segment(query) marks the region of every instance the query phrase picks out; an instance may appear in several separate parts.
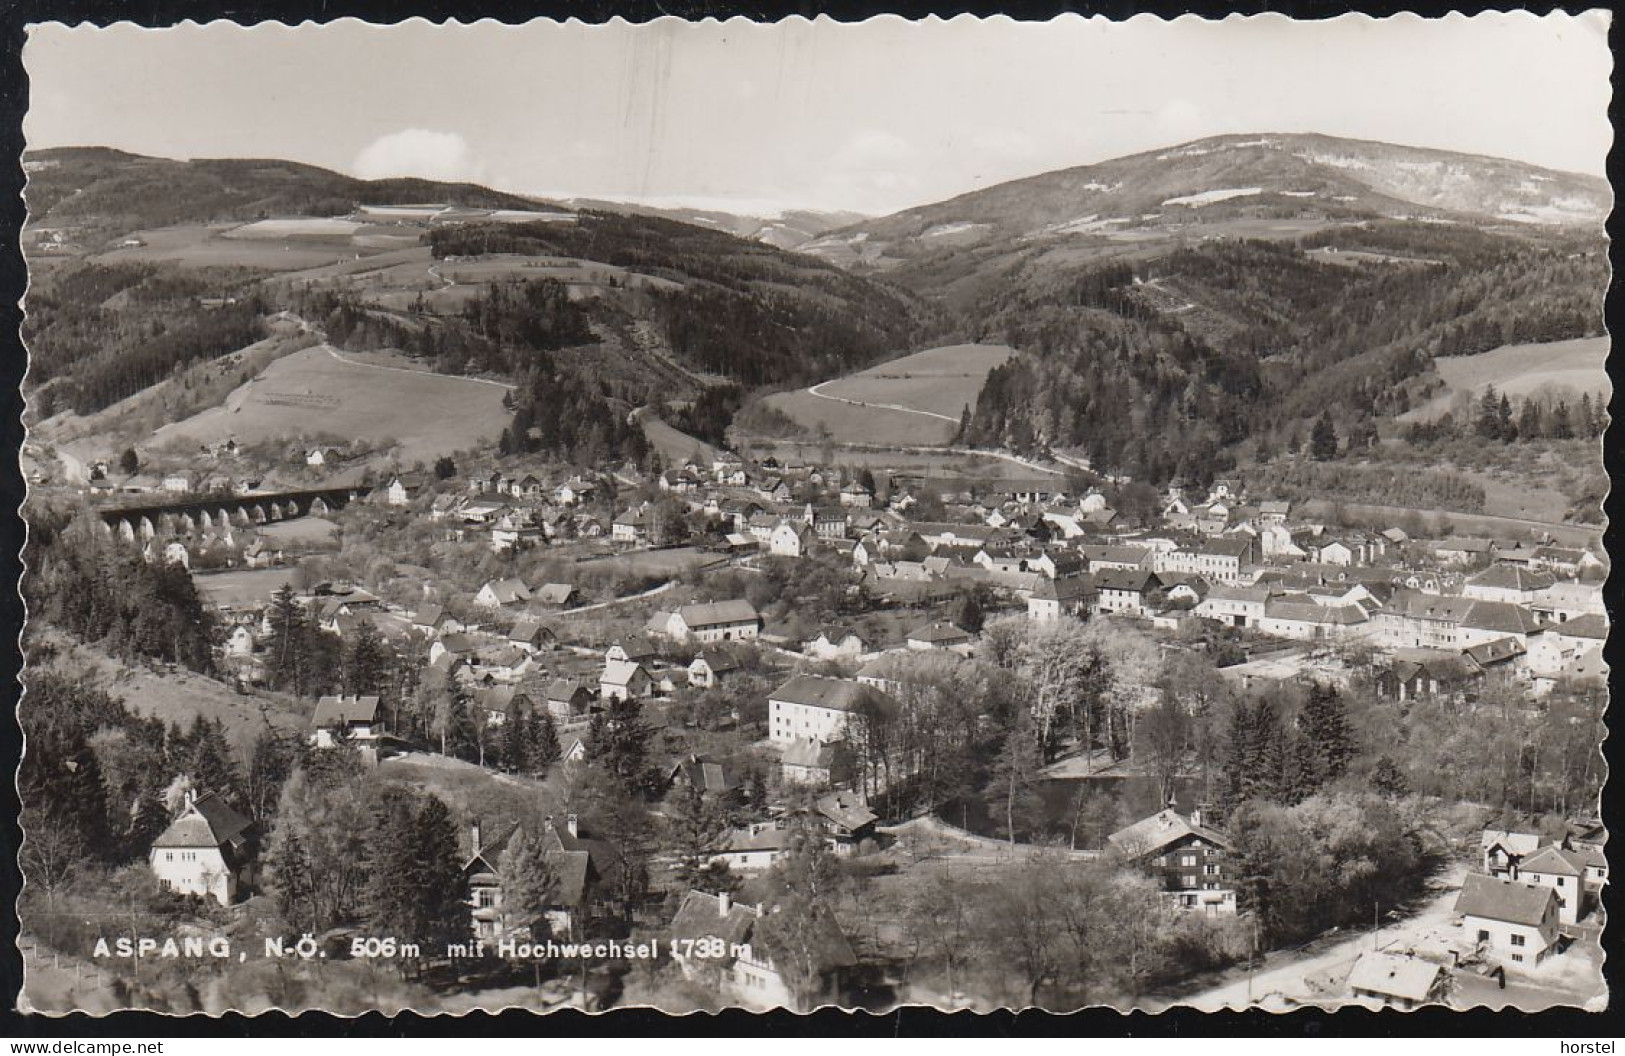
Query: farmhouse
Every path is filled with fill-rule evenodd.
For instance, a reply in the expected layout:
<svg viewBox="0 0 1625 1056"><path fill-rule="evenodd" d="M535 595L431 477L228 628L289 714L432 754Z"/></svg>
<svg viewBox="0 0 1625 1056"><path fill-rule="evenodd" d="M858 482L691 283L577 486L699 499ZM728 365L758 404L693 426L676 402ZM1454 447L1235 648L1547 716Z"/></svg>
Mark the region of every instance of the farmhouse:
<svg viewBox="0 0 1625 1056"><path fill-rule="evenodd" d="M1095 575L1095 585L1098 595L1097 602L1101 614L1124 613L1136 616L1149 616L1151 611L1151 595L1160 590L1163 583L1155 573L1147 571L1129 571L1116 568L1108 568Z"/></svg>
<svg viewBox="0 0 1625 1056"><path fill-rule="evenodd" d="M575 587L566 583L548 583L539 587L531 595L532 599L542 605L557 608L566 608L576 603L578 599L578 593Z"/></svg>
<svg viewBox="0 0 1625 1056"><path fill-rule="evenodd" d="M760 616L748 600L738 599L709 603L683 605L669 616L664 633L677 640L689 640L701 643L752 639L758 636L762 622Z"/></svg>
<svg viewBox="0 0 1625 1056"><path fill-rule="evenodd" d="M176 893L212 897L222 905L233 903L244 883L244 875L253 851L252 823L212 793L196 796L188 791L184 810L155 840L149 853L149 865L162 886Z"/></svg>
<svg viewBox="0 0 1625 1056"><path fill-rule="evenodd" d="M385 490L386 501L390 505L400 507L408 506L421 492L425 482L421 476L413 475L400 475L391 479Z"/></svg>
<svg viewBox="0 0 1625 1056"><path fill-rule="evenodd" d="M852 659L865 652L865 641L854 631L848 628L833 626L821 627L816 637L803 643L802 652L806 655L821 660Z"/></svg>
<svg viewBox="0 0 1625 1056"><path fill-rule="evenodd" d="M1481 834L1482 865L1484 872L1494 877L1508 879L1515 878L1519 863L1526 857L1534 853L1541 845L1541 837L1534 833L1513 832L1506 830L1484 830Z"/></svg>
<svg viewBox="0 0 1625 1056"><path fill-rule="evenodd" d="M923 651L940 649L967 655L971 652L974 646L974 638L970 633L948 621L933 621L906 632L905 639L906 645L910 650Z"/></svg>

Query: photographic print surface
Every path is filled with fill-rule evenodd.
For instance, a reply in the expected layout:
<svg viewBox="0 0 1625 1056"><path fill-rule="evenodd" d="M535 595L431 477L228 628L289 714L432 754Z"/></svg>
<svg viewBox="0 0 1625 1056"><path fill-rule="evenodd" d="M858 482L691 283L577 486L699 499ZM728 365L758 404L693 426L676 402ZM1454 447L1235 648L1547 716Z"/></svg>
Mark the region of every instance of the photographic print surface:
<svg viewBox="0 0 1625 1056"><path fill-rule="evenodd" d="M894 1008L1601 1007L1605 665L1602 433L1607 421L1608 14L1468 17L980 20L331 25L31 26L27 38L27 541L21 914L25 1010L207 1012Z"/></svg>

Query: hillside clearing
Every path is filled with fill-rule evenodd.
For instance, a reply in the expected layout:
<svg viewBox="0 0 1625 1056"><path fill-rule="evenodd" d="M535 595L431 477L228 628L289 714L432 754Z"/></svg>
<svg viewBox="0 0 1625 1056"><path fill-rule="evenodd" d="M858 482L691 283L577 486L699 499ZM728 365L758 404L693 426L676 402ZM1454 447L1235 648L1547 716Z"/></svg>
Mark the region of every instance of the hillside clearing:
<svg viewBox="0 0 1625 1056"><path fill-rule="evenodd" d="M810 429L817 429L821 422L838 442L944 446L953 438L962 409L974 405L989 372L1014 354L1008 346L966 344L936 348L905 356L811 388L769 397L768 403Z"/></svg>
<svg viewBox="0 0 1625 1056"><path fill-rule="evenodd" d="M320 436L367 441L379 447L397 444L396 459L407 465L494 442L508 417L501 404L507 387L487 381L422 372L402 358L400 366L350 360L325 345L285 356L230 394L224 404L157 430L151 443L219 443L233 436L241 443Z"/></svg>
<svg viewBox="0 0 1625 1056"><path fill-rule="evenodd" d="M1547 388L1576 400L1582 394L1608 393L1610 385L1605 368L1610 342L1607 335L1546 343L1509 345L1475 355L1437 358L1434 368L1448 388L1435 398L1401 416L1404 421L1428 420L1449 410L1458 392L1480 394L1487 385L1516 398Z"/></svg>

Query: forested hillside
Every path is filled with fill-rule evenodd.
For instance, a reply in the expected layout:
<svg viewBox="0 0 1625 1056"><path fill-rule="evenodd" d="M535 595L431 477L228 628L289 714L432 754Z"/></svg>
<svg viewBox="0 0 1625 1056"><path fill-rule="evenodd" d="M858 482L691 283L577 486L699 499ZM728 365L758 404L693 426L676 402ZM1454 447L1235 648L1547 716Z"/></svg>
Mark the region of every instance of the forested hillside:
<svg viewBox="0 0 1625 1056"><path fill-rule="evenodd" d="M1102 467L1150 479L1207 479L1233 462L1223 449L1249 436L1277 451L1329 407L1346 433L1365 430L1370 419L1404 412L1425 386L1433 357L1474 353L1512 342L1557 340L1599 334L1607 268L1599 244L1578 238L1534 242L1477 232L1431 237L1436 227L1395 222L1292 241L1210 241L1146 260L1062 268L1033 266L1011 273L969 311L982 325L978 339L1010 343L1025 354L992 374L961 433L965 442L1030 450L1046 446L1081 447ZM1434 255L1412 263L1361 258L1376 253ZM1330 243L1342 252L1337 263L1316 252Z"/></svg>
<svg viewBox="0 0 1625 1056"><path fill-rule="evenodd" d="M918 344L931 325L933 313L925 303L901 291L841 271L829 265L767 246L659 217L582 212L575 224L464 225L433 230L428 237L436 257L502 253L586 259L675 280L681 287L652 291L652 317L676 353L697 368L744 384L805 383L864 366Z"/></svg>

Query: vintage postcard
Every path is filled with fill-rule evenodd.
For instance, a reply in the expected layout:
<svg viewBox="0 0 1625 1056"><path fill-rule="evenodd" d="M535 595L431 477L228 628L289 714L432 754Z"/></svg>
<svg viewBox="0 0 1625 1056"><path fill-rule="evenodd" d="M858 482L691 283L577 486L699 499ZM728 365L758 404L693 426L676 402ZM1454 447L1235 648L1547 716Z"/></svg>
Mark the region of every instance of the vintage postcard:
<svg viewBox="0 0 1625 1056"><path fill-rule="evenodd" d="M1602 1009L1604 640L1607 214L1608 13L1415 18L1011 19L625 23L29 26L26 174L27 515L20 1008L30 1013L697 1009L1299 1008Z"/></svg>

